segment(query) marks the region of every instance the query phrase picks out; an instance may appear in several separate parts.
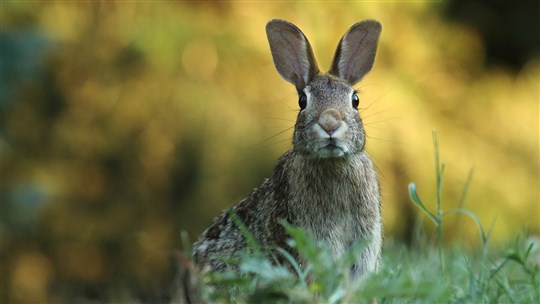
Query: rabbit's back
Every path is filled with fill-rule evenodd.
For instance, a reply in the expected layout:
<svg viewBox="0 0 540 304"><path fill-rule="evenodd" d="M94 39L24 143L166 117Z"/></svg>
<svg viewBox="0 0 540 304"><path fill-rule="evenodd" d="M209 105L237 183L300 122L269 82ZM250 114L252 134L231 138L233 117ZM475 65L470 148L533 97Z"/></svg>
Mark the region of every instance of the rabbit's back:
<svg viewBox="0 0 540 304"><path fill-rule="evenodd" d="M224 258L238 256L246 251L247 244L245 232L239 227L243 226L254 239L258 246L267 246L281 244L285 241L284 229L279 223L280 219L287 219L285 203L274 191L275 185L272 178L267 180L249 196L229 210L224 211L221 215L215 218L212 223L200 236L193 246L193 253L195 261L205 270L222 271L232 266L224 262Z"/></svg>

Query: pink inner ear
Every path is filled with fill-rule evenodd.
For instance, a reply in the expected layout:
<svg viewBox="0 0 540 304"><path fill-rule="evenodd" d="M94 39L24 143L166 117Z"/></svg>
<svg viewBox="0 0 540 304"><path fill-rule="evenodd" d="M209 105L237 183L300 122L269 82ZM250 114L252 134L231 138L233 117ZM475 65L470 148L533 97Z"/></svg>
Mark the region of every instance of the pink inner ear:
<svg viewBox="0 0 540 304"><path fill-rule="evenodd" d="M301 66L303 73L302 77L305 85L307 85L308 84L310 75L309 74L311 69L309 60L307 57L307 53L308 53L306 41L304 36L302 35L301 34L300 46L301 50L302 51L298 53L298 61Z"/></svg>
<svg viewBox="0 0 540 304"><path fill-rule="evenodd" d="M352 86L362 79L372 68L377 48L378 39L381 29L380 25L377 21L367 20L358 23L352 26L345 34L341 40L335 55L333 64L330 72L335 75L347 80Z"/></svg>
<svg viewBox="0 0 540 304"><path fill-rule="evenodd" d="M362 43L357 43L353 45L350 45L349 41L362 41L368 33L365 29L361 31L355 31L351 33L347 33L347 36L343 39L342 43L341 58L339 64L340 77L352 82L354 77L354 71L358 70L360 63L365 60L366 54L366 49L362 49Z"/></svg>
<svg viewBox="0 0 540 304"><path fill-rule="evenodd" d="M294 25L282 20L276 20L270 22L267 26L267 34L275 66L279 73L284 79L293 84L299 89L305 87L310 80L318 71L309 43L303 33Z"/></svg>
<svg viewBox="0 0 540 304"><path fill-rule="evenodd" d="M291 33L288 31L284 33L284 31L280 31L280 35L286 43L286 46L284 45L283 51L288 53L283 60L291 66L294 73L297 76L298 80L303 80L305 85L309 81L308 76L310 66L309 61L306 55L307 51L305 39L303 35L294 35L298 33Z"/></svg>

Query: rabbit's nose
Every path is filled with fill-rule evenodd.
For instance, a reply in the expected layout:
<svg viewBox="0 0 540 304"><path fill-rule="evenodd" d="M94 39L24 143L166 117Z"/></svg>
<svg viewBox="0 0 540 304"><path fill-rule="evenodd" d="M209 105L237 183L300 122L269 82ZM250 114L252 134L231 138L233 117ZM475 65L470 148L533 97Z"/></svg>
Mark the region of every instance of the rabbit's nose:
<svg viewBox="0 0 540 304"><path fill-rule="evenodd" d="M339 127L342 121L342 117L340 112L335 109L331 108L322 112L319 118L318 123L323 130L325 131L330 135Z"/></svg>

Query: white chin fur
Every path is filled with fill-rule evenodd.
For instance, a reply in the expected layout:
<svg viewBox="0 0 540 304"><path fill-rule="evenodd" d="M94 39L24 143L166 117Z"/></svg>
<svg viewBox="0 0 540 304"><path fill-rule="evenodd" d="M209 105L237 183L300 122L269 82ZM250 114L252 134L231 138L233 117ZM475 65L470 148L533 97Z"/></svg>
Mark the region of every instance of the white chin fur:
<svg viewBox="0 0 540 304"><path fill-rule="evenodd" d="M343 148L334 146L333 148L329 148L325 147L317 151L317 155L321 158L335 158L342 157L344 156L346 151Z"/></svg>

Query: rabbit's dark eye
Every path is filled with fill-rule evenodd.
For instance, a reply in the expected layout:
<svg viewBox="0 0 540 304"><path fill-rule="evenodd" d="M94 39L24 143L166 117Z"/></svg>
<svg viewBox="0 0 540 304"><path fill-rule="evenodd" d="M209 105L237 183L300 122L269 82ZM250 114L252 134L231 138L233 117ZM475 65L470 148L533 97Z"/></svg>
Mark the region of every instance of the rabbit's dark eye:
<svg viewBox="0 0 540 304"><path fill-rule="evenodd" d="M307 105L307 97L305 93L301 93L301 94L299 98L299 105L301 110L305 109L305 108Z"/></svg>
<svg viewBox="0 0 540 304"><path fill-rule="evenodd" d="M352 105L356 110L358 107L359 103L359 99L357 95L356 94L355 92L352 96Z"/></svg>

